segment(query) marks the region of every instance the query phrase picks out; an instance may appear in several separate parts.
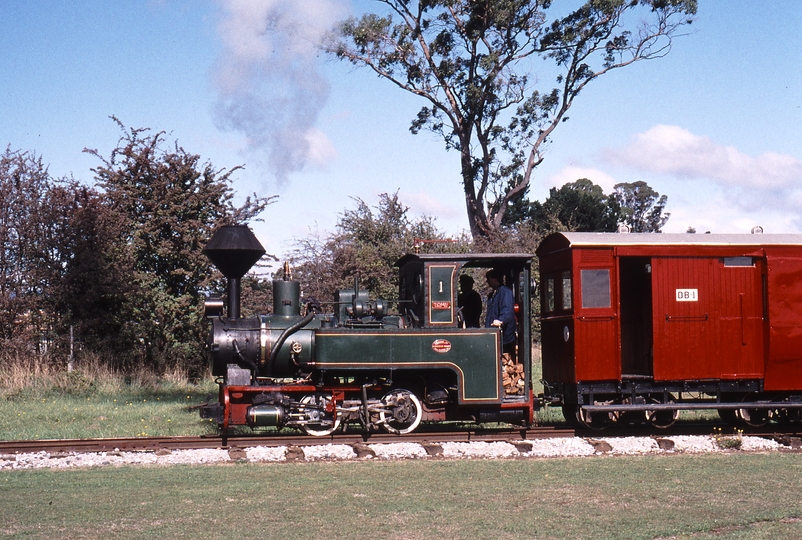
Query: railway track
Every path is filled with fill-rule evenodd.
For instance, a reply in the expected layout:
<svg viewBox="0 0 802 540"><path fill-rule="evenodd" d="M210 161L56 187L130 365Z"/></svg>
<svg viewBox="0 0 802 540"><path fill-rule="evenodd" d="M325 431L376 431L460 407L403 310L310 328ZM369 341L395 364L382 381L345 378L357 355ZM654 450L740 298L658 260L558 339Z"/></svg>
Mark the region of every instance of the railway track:
<svg viewBox="0 0 802 540"><path fill-rule="evenodd" d="M310 446L330 444L353 445L368 443L377 444L398 442L421 443L496 441L516 442L537 439L575 436L574 430L551 427L536 427L527 429L507 429L472 431L444 431L418 432L402 436L380 433L339 433L324 437L313 437L306 435L273 434L264 435L224 436L219 435L209 436L111 438L89 439L10 441L0 441L0 455L43 452L54 454L67 453L125 451L148 451L223 448L245 448L259 446L275 447L284 446Z"/></svg>
<svg viewBox="0 0 802 540"><path fill-rule="evenodd" d="M356 446L367 444L407 443L432 444L447 442L507 442L514 445L538 439L580 437L588 439L615 437L654 437L663 438L678 435L711 435L720 427L715 424L707 423L692 423L661 430L631 426L600 431L576 430L552 426L523 429L504 429L433 431L420 430L403 436L381 433L370 433L358 431L332 434L324 437L314 437L303 434L281 433L224 436L220 435L197 436L112 438L53 440L0 441L0 456L44 452L54 455L76 453L139 451L165 451L195 449L241 449L255 447L307 447L331 444ZM758 436L779 441L795 448L802 448L802 434L798 428L781 430L779 426L774 425L761 428L751 428L740 432L744 435ZM718 433L726 434L733 428L727 427Z"/></svg>

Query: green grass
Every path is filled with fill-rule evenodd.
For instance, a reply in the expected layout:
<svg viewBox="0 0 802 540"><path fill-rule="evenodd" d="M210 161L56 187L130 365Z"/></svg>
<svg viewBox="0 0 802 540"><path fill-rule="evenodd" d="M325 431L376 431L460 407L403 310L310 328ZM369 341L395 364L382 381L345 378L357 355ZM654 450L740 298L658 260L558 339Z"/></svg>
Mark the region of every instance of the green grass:
<svg viewBox="0 0 802 540"><path fill-rule="evenodd" d="M24 365L0 366L0 440L124 437L185 435L202 435L216 432L216 424L200 419L196 407L211 394L213 402L217 395L217 387L209 376L198 384L191 384L179 373L160 380L151 374L141 373L134 377L124 377L104 369L97 364L85 366L83 371L68 372L32 362ZM539 425L566 425L560 407L547 407L536 412L536 420ZM543 392L540 381L540 351L536 346L533 351L533 384L535 394ZM237 428L237 432L252 433L249 428ZM687 413L683 413L683 420L689 420ZM717 420L718 416L712 411L712 419ZM696 419L700 413L692 413Z"/></svg>
<svg viewBox="0 0 802 540"><path fill-rule="evenodd" d="M167 384L144 387L123 385L113 393L98 391L74 394L64 394L52 391L21 393L0 400L0 440L125 437L199 435L216 432L216 424L200 419L196 406L210 394L216 399L216 385L210 383L200 385L185 385Z"/></svg>
<svg viewBox="0 0 802 540"><path fill-rule="evenodd" d="M0 471L0 533L19 538L163 538L186 537L215 538L533 538L656 539L798 538L802 536L802 502L796 494L802 490L802 462L797 455L776 453L764 455L749 454L521 460L361 462L105 468L77 470Z"/></svg>

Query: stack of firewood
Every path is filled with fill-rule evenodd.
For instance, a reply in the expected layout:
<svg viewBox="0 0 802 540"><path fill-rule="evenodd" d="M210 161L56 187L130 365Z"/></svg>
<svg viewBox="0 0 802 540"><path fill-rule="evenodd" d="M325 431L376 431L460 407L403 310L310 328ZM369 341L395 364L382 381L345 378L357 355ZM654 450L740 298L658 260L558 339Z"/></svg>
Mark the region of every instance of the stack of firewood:
<svg viewBox="0 0 802 540"><path fill-rule="evenodd" d="M502 380L505 391L507 395L523 394L525 385L524 374L524 364L516 363L509 353L504 353L502 359Z"/></svg>

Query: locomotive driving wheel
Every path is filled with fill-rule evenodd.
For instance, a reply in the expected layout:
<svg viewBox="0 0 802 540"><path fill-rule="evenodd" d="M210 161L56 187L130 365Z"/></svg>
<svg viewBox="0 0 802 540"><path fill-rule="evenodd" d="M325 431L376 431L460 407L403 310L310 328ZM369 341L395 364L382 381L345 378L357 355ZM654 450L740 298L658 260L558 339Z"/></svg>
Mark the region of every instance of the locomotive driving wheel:
<svg viewBox="0 0 802 540"><path fill-rule="evenodd" d="M340 419L338 414L333 415L326 412L332 402L331 396L320 394L311 394L303 397L300 402L304 407L305 412L304 415L307 419L308 423L301 426L303 431L307 434L313 436L327 436L337 430L340 424Z"/></svg>
<svg viewBox="0 0 802 540"><path fill-rule="evenodd" d="M420 402L416 395L408 390L402 389L393 389L381 399L384 408L379 414L379 422L387 432L395 434L406 434L415 430L421 422L422 416L422 407Z"/></svg>

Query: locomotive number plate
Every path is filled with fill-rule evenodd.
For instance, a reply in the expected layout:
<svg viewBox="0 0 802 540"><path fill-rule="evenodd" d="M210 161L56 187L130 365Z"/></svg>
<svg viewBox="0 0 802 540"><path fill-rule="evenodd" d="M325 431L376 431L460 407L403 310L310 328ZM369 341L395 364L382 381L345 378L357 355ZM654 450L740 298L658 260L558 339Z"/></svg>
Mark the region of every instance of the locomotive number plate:
<svg viewBox="0 0 802 540"><path fill-rule="evenodd" d="M442 339L437 339L432 343L432 347L433 351L438 353L445 354L451 350L451 344L448 340Z"/></svg>
<svg viewBox="0 0 802 540"><path fill-rule="evenodd" d="M698 301L698 289L676 289L676 301L681 302L694 302Z"/></svg>

